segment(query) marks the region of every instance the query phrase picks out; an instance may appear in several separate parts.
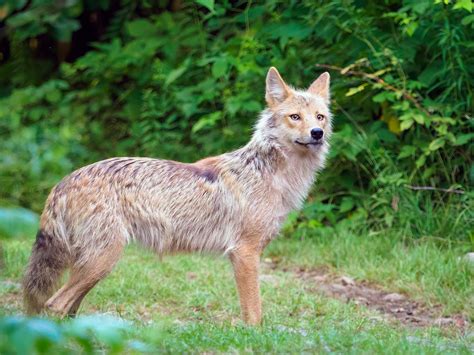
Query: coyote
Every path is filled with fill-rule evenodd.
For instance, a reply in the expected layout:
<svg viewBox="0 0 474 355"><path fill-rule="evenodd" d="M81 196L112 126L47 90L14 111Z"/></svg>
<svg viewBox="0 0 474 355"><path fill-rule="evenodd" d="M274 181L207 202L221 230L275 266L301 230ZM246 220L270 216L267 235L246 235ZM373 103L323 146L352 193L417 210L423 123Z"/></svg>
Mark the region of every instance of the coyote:
<svg viewBox="0 0 474 355"><path fill-rule="evenodd" d="M109 159L80 168L66 177L54 187L47 199L23 283L26 310L30 315L45 310L60 316L75 315L84 297L98 282L109 274L120 257L126 244L135 241L159 254L183 252L216 252L228 256L233 266L243 319L247 324L260 324L262 316L258 274L260 256L265 247L278 233L289 212L301 207L315 179L315 174L323 167L329 147L329 138L332 131L329 107L329 73L323 73L305 90L297 90L287 85L273 66L266 76L266 108L260 115L252 137L248 144L235 151L189 163L148 158L126 157ZM57 291L61 275L65 269L71 269L68 281Z"/></svg>

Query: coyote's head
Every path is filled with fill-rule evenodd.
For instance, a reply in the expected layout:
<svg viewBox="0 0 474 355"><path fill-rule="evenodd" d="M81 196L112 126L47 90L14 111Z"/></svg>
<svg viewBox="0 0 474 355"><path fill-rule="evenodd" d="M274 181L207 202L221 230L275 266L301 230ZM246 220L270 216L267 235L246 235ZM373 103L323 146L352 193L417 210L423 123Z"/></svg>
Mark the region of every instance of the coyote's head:
<svg viewBox="0 0 474 355"><path fill-rule="evenodd" d="M327 145L327 141L331 133L331 115L329 109L329 87L330 77L327 72L320 75L310 86L307 90L296 90L286 84L273 66L268 72L266 80L266 99L268 107L264 120L262 129L278 140L280 144L290 150L305 153L319 152L320 148Z"/></svg>

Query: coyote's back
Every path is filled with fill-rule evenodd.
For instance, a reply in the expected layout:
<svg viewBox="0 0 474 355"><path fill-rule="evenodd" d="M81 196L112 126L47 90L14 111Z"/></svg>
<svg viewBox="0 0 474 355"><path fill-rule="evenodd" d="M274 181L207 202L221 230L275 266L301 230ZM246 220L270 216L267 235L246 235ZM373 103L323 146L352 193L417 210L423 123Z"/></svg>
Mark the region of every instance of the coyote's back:
<svg viewBox="0 0 474 355"><path fill-rule="evenodd" d="M186 251L216 251L226 253L236 244L232 237L238 233L240 211L233 194L220 183L217 168L209 164L186 164L164 160L140 158L115 158L96 163L78 170L65 178L53 189L47 200L40 222L40 227L25 278L26 303L31 311L39 310L54 290L62 271L67 268L97 270L103 267L102 274L109 272L124 245L134 240L159 253ZM115 251L106 265L101 265L104 255L110 253L111 248Z"/></svg>

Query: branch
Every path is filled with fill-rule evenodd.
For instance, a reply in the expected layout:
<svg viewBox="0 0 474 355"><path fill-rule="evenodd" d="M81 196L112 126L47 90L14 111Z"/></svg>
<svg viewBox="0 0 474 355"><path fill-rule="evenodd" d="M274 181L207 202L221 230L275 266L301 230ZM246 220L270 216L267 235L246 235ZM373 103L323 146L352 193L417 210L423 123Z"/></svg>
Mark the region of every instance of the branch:
<svg viewBox="0 0 474 355"><path fill-rule="evenodd" d="M416 98L407 91L403 89L399 89L388 83L383 80L383 79L376 75L355 70L347 70L347 68L343 68L336 66L325 64L315 64L316 67L324 68L327 69L340 71L341 75L351 75L361 77L380 84L385 88L391 91L396 92L401 92L402 96L407 100L413 103L418 109L422 111L428 116L430 116L429 112L423 107L421 105Z"/></svg>
<svg viewBox="0 0 474 355"><path fill-rule="evenodd" d="M464 190L456 189L449 189L439 188L428 186L417 186L405 185L405 187L412 190L439 191L447 193L464 194L465 192Z"/></svg>

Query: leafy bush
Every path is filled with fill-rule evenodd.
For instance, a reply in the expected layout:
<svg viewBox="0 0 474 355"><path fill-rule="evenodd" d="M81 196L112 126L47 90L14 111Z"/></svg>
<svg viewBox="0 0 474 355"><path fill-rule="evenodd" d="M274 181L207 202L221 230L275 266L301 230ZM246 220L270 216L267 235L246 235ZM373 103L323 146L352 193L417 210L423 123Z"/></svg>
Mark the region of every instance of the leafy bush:
<svg viewBox="0 0 474 355"><path fill-rule="evenodd" d="M35 54L28 68L34 71L39 59L38 49L31 48L31 42L57 41L58 57L62 41L70 44L69 60L55 69L56 58L50 58L42 79L20 80L17 73L3 82L4 97L0 103L0 132L5 138L1 148L0 174L3 203L26 206L39 212L48 191L64 174L88 162L115 155L144 155L189 161L235 148L247 141L258 112L263 108L264 75L271 64L277 66L289 82L305 87L323 69L332 73L335 128L330 161L303 212L293 220L299 225L316 227L326 224L361 221L373 228L395 226L406 231L406 224L415 235L445 235L447 224L434 223L430 229L413 226L427 213L441 214L452 211L458 238L465 238L469 232L461 227L473 218L470 187L474 180L471 144L473 137L474 18L471 1L419 1L359 2L342 0L293 2L284 4L269 0L263 3L225 2L219 4L203 1L187 2L177 9L177 2L123 1L118 5L108 1L100 2L102 7L90 7L90 2L74 1L55 9L40 0L31 6L5 15L10 35L7 42L11 55L0 67L0 71L8 70L21 53ZM91 27L103 29L95 37L83 34ZM427 186L435 191L412 192L413 186ZM55 34L62 23L72 36ZM31 16L45 6L49 15ZM100 26L85 22L84 18L96 18ZM452 190L463 190L464 195L454 196Z"/></svg>
<svg viewBox="0 0 474 355"><path fill-rule="evenodd" d="M132 328L130 324L120 319L104 316L86 316L62 322L58 322L44 318L27 318L19 316L12 316L0 318L0 352L7 354L11 353L26 354L37 353L41 354L58 353L64 354L74 352L94 353L100 350L107 350L107 353L120 353L126 351L144 351L149 350L147 345L130 338L129 333Z"/></svg>
<svg viewBox="0 0 474 355"><path fill-rule="evenodd" d="M39 218L36 214L26 209L20 208L0 208L0 239L5 238L26 237L24 236L34 235L38 227Z"/></svg>

